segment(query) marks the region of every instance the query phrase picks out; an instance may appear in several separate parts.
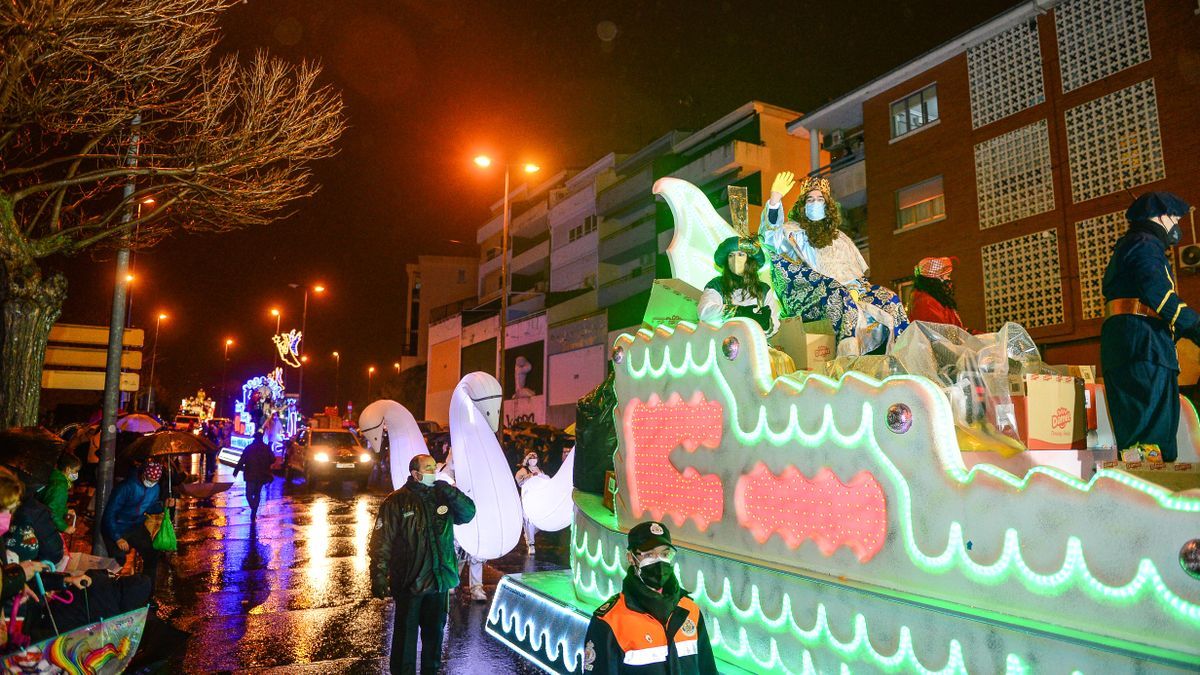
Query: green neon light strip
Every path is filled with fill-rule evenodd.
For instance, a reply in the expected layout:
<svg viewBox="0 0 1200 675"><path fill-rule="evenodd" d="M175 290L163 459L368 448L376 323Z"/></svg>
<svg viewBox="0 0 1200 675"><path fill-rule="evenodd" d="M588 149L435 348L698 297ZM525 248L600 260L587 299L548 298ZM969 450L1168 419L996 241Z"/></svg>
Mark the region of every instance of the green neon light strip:
<svg viewBox="0 0 1200 675"><path fill-rule="evenodd" d="M740 608L734 600L730 579L723 580L719 596L714 599L706 584L703 571L697 570L695 587L692 597L707 610L706 615L713 625L710 634L713 645L722 648L734 662L749 660L762 670L791 672L779 657L777 639L770 637L771 653L764 659L752 651L745 628L739 628L737 645L732 643L720 633L717 614L726 615L738 623L756 622L772 633L787 633L808 648L834 652L850 662L870 661L878 668L891 672L899 670L922 673L967 673L960 643L956 640L950 641L946 666L936 671L927 670L915 655L910 628L901 625L897 650L892 655L885 655L875 650L870 641L866 618L861 614L855 615L853 636L847 641L839 640L832 632L824 603L818 603L812 629L806 629L799 626L793 613L790 594L783 594L779 615L773 619L767 616L760 603L760 592L756 584L751 585L751 599L747 608ZM595 567L590 568L591 582L584 582L582 568L576 567L574 577L576 590L600 601L616 593L617 588L611 577L622 570L620 547L614 546L616 565L610 565L604 557L602 542L597 542L595 554L588 549L588 532L582 532L582 546L575 537L572 546L575 559L599 567L605 574L609 593L599 594L599 576ZM1019 657L1009 653L1007 673L1013 674L1025 672ZM809 653L805 648L803 673L814 672ZM676 576L683 577L680 568L676 565Z"/></svg>
<svg viewBox="0 0 1200 675"><path fill-rule="evenodd" d="M683 362L677 367L671 362L669 345L664 347L663 362L658 369L652 367L648 348L641 368L635 368L630 356L629 372L636 379L669 375L676 378L689 374L711 376L720 389L732 414L732 429L740 445L753 446L766 441L778 446L795 440L809 447L831 442L847 450L865 446L891 479L901 503L900 511L906 551L915 565L927 573L943 573L957 566L973 581L988 584L1002 583L1015 572L1026 589L1042 595L1059 595L1077 585L1097 601L1131 604L1150 591L1160 604L1181 620L1200 627L1200 606L1179 597L1164 582L1151 559L1142 559L1132 580L1121 586L1107 586L1090 573L1079 538L1069 537L1062 567L1054 574L1040 574L1031 569L1021 556L1019 533L1012 527L1005 532L1003 550L996 562L989 565L977 563L968 555L960 522L951 523L946 550L935 556L926 555L918 546L912 523L912 500L909 486L903 475L881 449L872 431L873 412L871 402L864 402L859 427L846 435L836 428L832 406L826 404L821 426L816 433L807 433L799 426L797 405L791 404L788 424L783 431L773 431L768 424L766 406L759 405L756 425L750 432L742 428L737 400L716 363L718 350L715 341L710 340L708 357L701 365L695 362L690 343L685 346ZM951 467L948 474L962 485L973 482L975 471L983 471L1003 480L1018 490L1023 490L1034 473L1044 473L1075 489L1087 492L1102 478L1111 479L1154 498L1162 508L1186 512L1200 512L1200 500L1174 496L1163 488L1115 471L1101 470L1088 482L1071 479L1059 471L1045 468L1034 469L1022 480L992 465L980 465L968 473L943 458L943 466ZM876 387L892 380L906 380L928 388L920 379L907 376L893 376ZM841 384L822 376L812 375L836 390ZM780 380L790 386L796 386L790 381Z"/></svg>

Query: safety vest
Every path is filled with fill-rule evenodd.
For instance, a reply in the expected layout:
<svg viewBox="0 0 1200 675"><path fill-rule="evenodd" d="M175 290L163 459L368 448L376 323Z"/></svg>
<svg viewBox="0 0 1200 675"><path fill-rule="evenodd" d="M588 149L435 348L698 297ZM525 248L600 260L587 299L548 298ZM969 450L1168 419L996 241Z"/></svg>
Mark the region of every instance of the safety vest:
<svg viewBox="0 0 1200 675"><path fill-rule="evenodd" d="M623 654L623 663L628 666L643 666L667 662L670 652L665 626L651 615L631 609L626 605L625 596L621 593L612 606L596 616L609 626ZM678 607L687 610L687 617L675 634L673 641L677 657L695 656L698 652L698 629L701 613L695 602L685 596L680 599Z"/></svg>

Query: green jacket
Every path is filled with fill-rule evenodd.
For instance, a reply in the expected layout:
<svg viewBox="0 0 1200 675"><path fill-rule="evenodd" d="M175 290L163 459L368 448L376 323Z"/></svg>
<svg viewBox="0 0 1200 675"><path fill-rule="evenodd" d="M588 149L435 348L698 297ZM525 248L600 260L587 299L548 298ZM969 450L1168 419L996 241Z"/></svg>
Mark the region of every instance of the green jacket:
<svg viewBox="0 0 1200 675"><path fill-rule="evenodd" d="M60 469L55 469L51 474L47 484L40 493L39 500L48 507L52 515L54 523L59 532L65 532L69 526L66 521L69 494L71 483Z"/></svg>

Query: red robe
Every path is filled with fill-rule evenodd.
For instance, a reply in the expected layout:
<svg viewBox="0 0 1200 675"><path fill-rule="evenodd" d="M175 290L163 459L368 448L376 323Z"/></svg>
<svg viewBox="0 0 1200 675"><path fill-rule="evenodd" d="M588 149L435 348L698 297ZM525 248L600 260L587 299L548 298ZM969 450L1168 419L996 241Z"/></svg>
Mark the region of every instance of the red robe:
<svg viewBox="0 0 1200 675"><path fill-rule="evenodd" d="M922 321L949 324L966 329L957 311L942 304L929 294L920 290L914 290L911 297L911 307L908 312L909 321Z"/></svg>

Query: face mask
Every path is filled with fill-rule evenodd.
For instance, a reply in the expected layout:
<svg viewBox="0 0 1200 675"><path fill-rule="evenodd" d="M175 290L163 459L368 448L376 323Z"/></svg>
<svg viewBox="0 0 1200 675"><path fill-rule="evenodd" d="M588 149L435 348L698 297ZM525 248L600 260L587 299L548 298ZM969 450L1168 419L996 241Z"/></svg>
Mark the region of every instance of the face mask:
<svg viewBox="0 0 1200 675"><path fill-rule="evenodd" d="M157 481L150 481L142 480L143 484L147 489L153 488L158 484Z"/></svg>
<svg viewBox="0 0 1200 675"><path fill-rule="evenodd" d="M1166 232L1166 241L1168 246L1174 246L1178 244L1181 238L1181 231L1178 225L1175 225Z"/></svg>
<svg viewBox="0 0 1200 675"><path fill-rule="evenodd" d="M728 262L729 266L732 273L739 276L744 273L746 264L746 255L730 255Z"/></svg>
<svg viewBox="0 0 1200 675"><path fill-rule="evenodd" d="M6 534L9 529L11 521L12 514L9 512L0 513L0 535Z"/></svg>
<svg viewBox="0 0 1200 675"><path fill-rule="evenodd" d="M78 480L79 475L77 472L75 473L65 475L69 482L73 482L77 480Z"/></svg>
<svg viewBox="0 0 1200 675"><path fill-rule="evenodd" d="M531 459L527 460L527 465L530 467L535 467L539 461L535 458L529 458Z"/></svg>
<svg viewBox="0 0 1200 675"><path fill-rule="evenodd" d="M423 485L428 486L433 486L436 480L436 474L432 473L422 473L421 476L420 481Z"/></svg>
<svg viewBox="0 0 1200 675"><path fill-rule="evenodd" d="M664 587L667 580L671 578L673 574L673 567L668 563L661 560L652 559L652 562L643 561L645 564L639 568L638 575L648 587L655 589L660 589Z"/></svg>
<svg viewBox="0 0 1200 675"><path fill-rule="evenodd" d="M826 214L826 206L824 202L807 202L805 205L805 216L811 221L819 221L824 219Z"/></svg>

